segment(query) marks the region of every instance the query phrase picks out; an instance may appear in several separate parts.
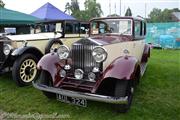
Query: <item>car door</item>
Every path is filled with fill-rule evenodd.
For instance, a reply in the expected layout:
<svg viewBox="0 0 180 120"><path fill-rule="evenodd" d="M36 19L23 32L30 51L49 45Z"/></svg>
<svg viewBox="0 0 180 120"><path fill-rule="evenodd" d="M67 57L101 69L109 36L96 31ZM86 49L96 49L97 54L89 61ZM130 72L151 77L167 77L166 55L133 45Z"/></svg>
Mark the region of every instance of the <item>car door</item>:
<svg viewBox="0 0 180 120"><path fill-rule="evenodd" d="M134 48L133 54L140 62L141 60L145 44L145 39L144 35L145 31L145 26L144 22L139 20L135 20L134 23L134 35L133 50Z"/></svg>

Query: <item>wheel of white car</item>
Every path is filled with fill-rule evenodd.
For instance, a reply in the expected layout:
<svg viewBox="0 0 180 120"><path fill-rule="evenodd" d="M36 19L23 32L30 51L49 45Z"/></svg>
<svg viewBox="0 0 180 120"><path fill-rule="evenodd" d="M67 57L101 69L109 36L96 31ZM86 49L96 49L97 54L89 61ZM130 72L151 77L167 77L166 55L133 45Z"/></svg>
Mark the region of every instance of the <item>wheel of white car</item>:
<svg viewBox="0 0 180 120"><path fill-rule="evenodd" d="M13 68L12 73L13 79L17 84L19 86L25 86L30 85L32 81L36 79L39 73L39 72L36 67L37 67L37 63L38 61L37 57L33 56L35 55L29 54L23 54L23 55L16 59L16 60L13 65Z"/></svg>
<svg viewBox="0 0 180 120"><path fill-rule="evenodd" d="M50 87L52 87L53 86L52 79L51 75L46 71L42 70L44 71L41 71L40 79L38 80L40 80L40 84L46 85ZM55 98L55 94L53 93L48 92L44 91L42 91L45 96L50 99Z"/></svg>
<svg viewBox="0 0 180 120"><path fill-rule="evenodd" d="M123 80L117 80L115 87L114 93L115 97L124 97L128 96L128 103L126 104L114 104L113 106L115 110L116 111L120 113L124 113L128 111L131 105L132 100L133 96L133 93L134 89L131 81Z"/></svg>

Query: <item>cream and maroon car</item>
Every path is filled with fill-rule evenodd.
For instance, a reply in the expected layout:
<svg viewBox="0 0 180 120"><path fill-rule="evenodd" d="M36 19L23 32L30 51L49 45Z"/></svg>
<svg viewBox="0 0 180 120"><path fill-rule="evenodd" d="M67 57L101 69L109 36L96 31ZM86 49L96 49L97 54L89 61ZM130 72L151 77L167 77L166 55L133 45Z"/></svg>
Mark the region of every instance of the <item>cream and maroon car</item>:
<svg viewBox="0 0 180 120"><path fill-rule="evenodd" d="M115 109L120 112L126 112L130 107L133 96L135 86L139 83L140 77L144 74L148 60L150 56L150 48L145 42L146 29L146 25L145 21L141 18L129 17L110 17L106 18L95 18L90 21L90 37L84 38L77 41L72 44L71 48L64 45L62 45L58 48L57 52L53 52L48 54L41 58L38 64L38 69L42 72L39 80L33 82L34 87L41 90L48 98L57 97L57 99L64 102L71 103L82 106L87 106L87 101L85 100L90 100L109 103L112 103Z"/></svg>

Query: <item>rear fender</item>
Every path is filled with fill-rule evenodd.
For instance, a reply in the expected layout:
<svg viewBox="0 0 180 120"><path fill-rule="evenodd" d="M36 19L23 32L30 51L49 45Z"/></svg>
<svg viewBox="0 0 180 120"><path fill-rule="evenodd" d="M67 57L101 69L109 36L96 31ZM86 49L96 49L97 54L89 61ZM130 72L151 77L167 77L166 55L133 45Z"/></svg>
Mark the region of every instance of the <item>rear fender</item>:
<svg viewBox="0 0 180 120"><path fill-rule="evenodd" d="M141 62L147 62L149 57L150 57L150 45L146 44L145 45L142 58Z"/></svg>

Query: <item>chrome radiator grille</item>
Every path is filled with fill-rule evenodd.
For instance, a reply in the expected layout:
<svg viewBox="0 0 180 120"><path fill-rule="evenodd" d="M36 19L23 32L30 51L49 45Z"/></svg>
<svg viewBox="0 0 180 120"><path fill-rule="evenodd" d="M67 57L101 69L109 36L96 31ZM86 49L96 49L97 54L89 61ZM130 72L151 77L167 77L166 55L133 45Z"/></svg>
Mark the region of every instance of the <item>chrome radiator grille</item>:
<svg viewBox="0 0 180 120"><path fill-rule="evenodd" d="M73 67L74 71L76 69L81 69L86 73L88 73L92 71L93 67L97 66L98 68L99 64L97 63L96 63L91 53L93 49L96 46L92 45L86 45L78 44L74 44L72 47L72 54L71 52L72 56Z"/></svg>

